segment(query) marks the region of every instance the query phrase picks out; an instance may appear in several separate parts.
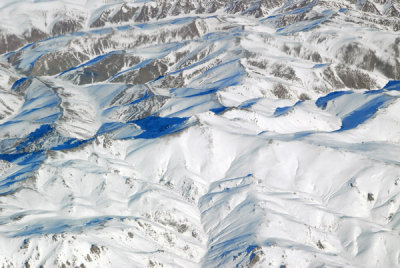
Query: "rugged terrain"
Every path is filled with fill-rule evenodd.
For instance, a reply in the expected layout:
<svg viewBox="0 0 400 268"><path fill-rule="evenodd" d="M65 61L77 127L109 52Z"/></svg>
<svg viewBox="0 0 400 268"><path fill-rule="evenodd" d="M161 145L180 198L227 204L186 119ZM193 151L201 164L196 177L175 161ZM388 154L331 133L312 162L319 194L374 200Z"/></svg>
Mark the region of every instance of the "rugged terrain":
<svg viewBox="0 0 400 268"><path fill-rule="evenodd" d="M0 8L0 267L368 267L400 267L400 116L400 2L392 0L313 0L214 0L141 1L93 0L2 0Z"/></svg>

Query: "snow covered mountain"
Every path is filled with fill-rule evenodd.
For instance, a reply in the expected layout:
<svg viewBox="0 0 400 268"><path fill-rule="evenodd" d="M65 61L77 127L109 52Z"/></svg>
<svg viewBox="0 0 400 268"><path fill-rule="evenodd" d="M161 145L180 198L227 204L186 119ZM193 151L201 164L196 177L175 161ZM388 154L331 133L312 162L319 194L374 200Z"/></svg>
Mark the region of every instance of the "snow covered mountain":
<svg viewBox="0 0 400 268"><path fill-rule="evenodd" d="M0 8L0 267L400 267L400 51L400 2L393 0L287 0L177 0L173 1L67 0L2 0Z"/></svg>

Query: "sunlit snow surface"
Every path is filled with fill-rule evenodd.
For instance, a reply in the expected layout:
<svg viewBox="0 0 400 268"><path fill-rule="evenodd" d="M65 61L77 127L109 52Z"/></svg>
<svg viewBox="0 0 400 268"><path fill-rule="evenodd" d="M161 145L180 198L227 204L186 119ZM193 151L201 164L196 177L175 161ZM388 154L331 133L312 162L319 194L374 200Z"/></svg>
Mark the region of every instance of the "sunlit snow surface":
<svg viewBox="0 0 400 268"><path fill-rule="evenodd" d="M251 42L274 37L281 42L288 42L292 34L305 34L344 10L323 10L319 18L303 20L278 29L271 28L275 15L257 19L229 16L222 20L215 16L191 16L146 23L128 23L122 26L112 26L53 37L2 55L1 62L13 61L14 82L1 92L0 100L11 107L0 123L0 266L61 267L179 267L386 267L397 267L400 262L400 198L400 81L384 81L382 74L376 74L380 90L342 90L329 93L310 93L311 100L277 99L260 91L264 81L252 77L245 60L252 48L264 51ZM293 62L305 73L298 73L301 79L330 65L305 60ZM110 34L116 43L98 48L94 45ZM267 50L268 59L287 60L270 46ZM309 5L289 12L307 12L319 1L310 1ZM64 52L68 60L76 56L76 61L51 61ZM69 66L49 74L58 63ZM373 39L369 29L362 29L365 38ZM140 35L151 37L142 44L137 41ZM331 42L332 49L348 37ZM340 28L331 25L334 32Z"/></svg>

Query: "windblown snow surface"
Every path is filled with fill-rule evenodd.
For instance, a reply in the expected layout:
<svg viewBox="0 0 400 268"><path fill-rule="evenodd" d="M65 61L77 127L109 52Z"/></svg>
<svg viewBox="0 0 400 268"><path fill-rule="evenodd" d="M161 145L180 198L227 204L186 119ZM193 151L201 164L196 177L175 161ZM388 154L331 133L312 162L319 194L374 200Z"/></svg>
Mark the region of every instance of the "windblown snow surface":
<svg viewBox="0 0 400 268"><path fill-rule="evenodd" d="M398 1L294 1L166 1L2 0L0 4L0 138L0 267L400 267L400 37Z"/></svg>

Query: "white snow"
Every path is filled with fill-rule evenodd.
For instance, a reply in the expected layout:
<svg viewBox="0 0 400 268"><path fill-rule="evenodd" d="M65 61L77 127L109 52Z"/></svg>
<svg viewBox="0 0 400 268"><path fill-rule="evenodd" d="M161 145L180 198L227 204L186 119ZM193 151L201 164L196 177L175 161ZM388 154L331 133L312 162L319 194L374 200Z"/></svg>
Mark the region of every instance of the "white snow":
<svg viewBox="0 0 400 268"><path fill-rule="evenodd" d="M400 229L400 85L396 81L384 88L389 78L377 69L359 69L365 58L357 58L347 65L358 70L376 82L370 91L365 88L351 89L341 82L337 68L346 60L345 46L356 43L366 56L371 50L384 62L395 62L397 34L384 27L373 29L366 25L344 20L361 13L352 9L349 15L339 12L343 1L332 1L326 4L328 11L318 5L304 20L276 30L273 16L257 19L248 16L224 14L220 9L216 16L190 14L146 23L106 24L105 28L89 29L89 25L106 9L117 9L124 1L27 1L5 0L0 3L0 28L19 35L33 26L48 33L63 8L69 16L84 20L82 32L52 37L0 57L0 266L21 267L129 267L398 267L400 263L399 233ZM54 75L31 76L31 70L41 56L69 53L80 55L75 66ZM110 53L138 58L139 63L126 62L109 77L94 83L79 84L81 75L103 67L96 66ZM146 81L115 82L115 78L131 78L153 63L155 67L141 75ZM193 24L199 32L189 38L179 30ZM129 1L130 6L141 6L143 1ZM287 1L286 9L297 1ZM283 11L274 8L273 15Z"/></svg>

